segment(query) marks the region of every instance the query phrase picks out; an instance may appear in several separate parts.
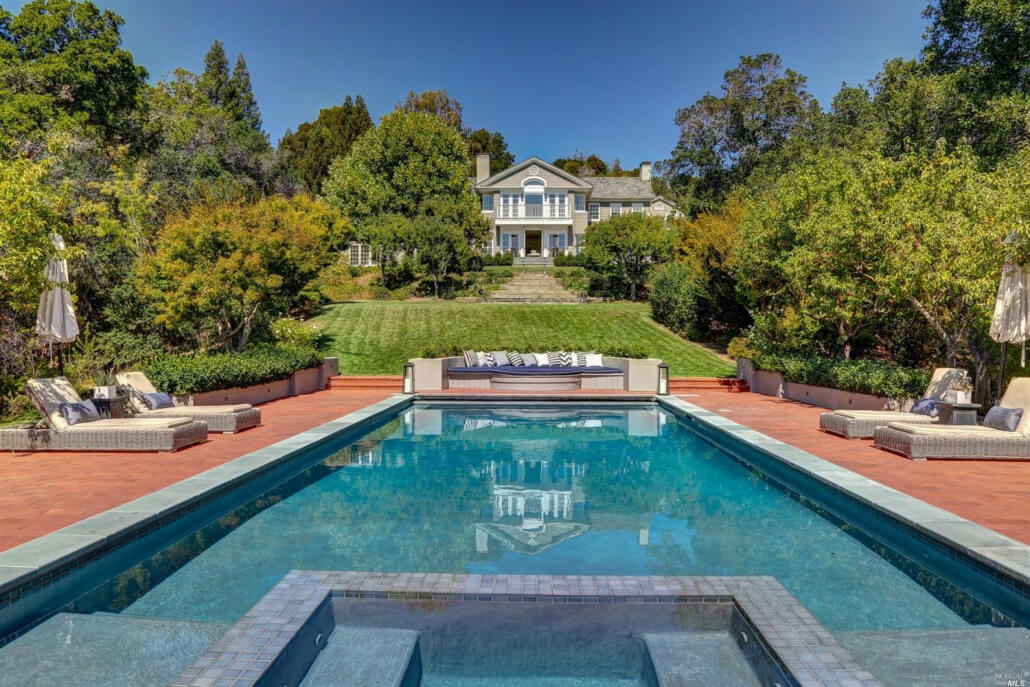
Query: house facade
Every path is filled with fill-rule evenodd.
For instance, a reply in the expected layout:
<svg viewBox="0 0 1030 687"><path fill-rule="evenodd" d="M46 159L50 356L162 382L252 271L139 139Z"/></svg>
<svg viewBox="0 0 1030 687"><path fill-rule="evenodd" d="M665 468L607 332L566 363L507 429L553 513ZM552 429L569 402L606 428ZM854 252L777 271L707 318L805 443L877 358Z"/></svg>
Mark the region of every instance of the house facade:
<svg viewBox="0 0 1030 687"><path fill-rule="evenodd" d="M651 188L651 163L643 162L637 177L578 177L535 157L531 157L495 175L489 175L489 155L476 155L476 178L474 187L480 199L483 215L492 224L488 249L491 254L511 253L516 256L552 258L559 254L577 254L582 248L584 235L589 224L627 213L638 213L668 218L678 214L678 210L665 199L656 195Z"/></svg>

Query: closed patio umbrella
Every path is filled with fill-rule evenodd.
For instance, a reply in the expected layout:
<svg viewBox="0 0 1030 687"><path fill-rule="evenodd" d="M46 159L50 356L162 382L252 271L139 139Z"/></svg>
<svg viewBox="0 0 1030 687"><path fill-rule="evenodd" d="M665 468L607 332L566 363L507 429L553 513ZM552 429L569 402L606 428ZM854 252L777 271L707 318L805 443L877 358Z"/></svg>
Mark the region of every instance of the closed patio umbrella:
<svg viewBox="0 0 1030 687"><path fill-rule="evenodd" d="M1004 376L1006 349L1008 343L1024 343L1021 363L1025 367L1025 343L1030 336L1030 271L1019 265L1006 261L997 295L991 326L989 332L991 337L1002 344L998 395L1001 395Z"/></svg>
<svg viewBox="0 0 1030 687"><path fill-rule="evenodd" d="M36 332L44 342L58 345L58 355L59 373L63 376L63 359L61 346L74 340L79 332L70 294L65 287L69 282L67 262L63 258L55 257L49 261L44 271L45 278L51 283L51 288L41 295L37 315ZM54 234L50 239L58 251L64 251L66 247L61 236Z"/></svg>

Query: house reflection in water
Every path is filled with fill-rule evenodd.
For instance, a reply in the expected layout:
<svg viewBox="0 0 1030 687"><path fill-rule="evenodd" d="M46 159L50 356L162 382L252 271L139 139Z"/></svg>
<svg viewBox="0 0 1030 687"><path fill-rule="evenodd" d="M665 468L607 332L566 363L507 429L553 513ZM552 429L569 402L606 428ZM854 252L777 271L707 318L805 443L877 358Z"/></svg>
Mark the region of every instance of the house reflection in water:
<svg viewBox="0 0 1030 687"><path fill-rule="evenodd" d="M487 471L491 481L491 503L484 510L484 521L475 524L476 553L487 553L490 538L507 549L527 554L535 554L546 550L569 538L584 534L590 527L585 510L585 501L580 481L585 468L581 464L543 460L514 459L509 461L490 461Z"/></svg>

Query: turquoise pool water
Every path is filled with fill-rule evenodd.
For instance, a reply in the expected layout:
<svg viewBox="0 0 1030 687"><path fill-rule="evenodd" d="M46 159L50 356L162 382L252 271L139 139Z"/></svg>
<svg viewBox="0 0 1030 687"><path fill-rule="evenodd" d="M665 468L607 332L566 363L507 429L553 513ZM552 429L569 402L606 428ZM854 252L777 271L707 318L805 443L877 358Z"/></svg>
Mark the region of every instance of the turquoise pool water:
<svg viewBox="0 0 1030 687"><path fill-rule="evenodd" d="M412 407L350 446L324 458L275 491L209 525L164 552L117 577L74 603L73 612L113 611L132 617L222 624L235 622L290 569L343 569L511 574L684 575L771 575L778 579L853 653L888 684L924 684L907 676L909 660L883 658L907 641L930 673L925 684L991 684L994 672L1022 670L1019 648L1030 649L1030 640L1004 616L847 525L828 517L704 440L671 415L652 406L582 408ZM963 663L965 673L956 673L943 636L965 644L973 636L986 638L979 664Z"/></svg>

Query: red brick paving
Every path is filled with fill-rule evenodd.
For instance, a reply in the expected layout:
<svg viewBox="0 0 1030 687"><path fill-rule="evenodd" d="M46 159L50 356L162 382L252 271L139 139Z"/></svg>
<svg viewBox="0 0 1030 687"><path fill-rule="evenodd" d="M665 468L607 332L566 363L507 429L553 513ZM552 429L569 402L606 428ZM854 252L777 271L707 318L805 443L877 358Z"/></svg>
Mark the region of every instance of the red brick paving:
<svg viewBox="0 0 1030 687"><path fill-rule="evenodd" d="M732 393L700 390L695 394L681 393L683 399L894 488L1023 542L1030 543L1030 462L958 460L916 461L873 447L872 440L848 440L818 431L818 416L824 409L796 402L750 393Z"/></svg>
<svg viewBox="0 0 1030 687"><path fill-rule="evenodd" d="M328 390L261 404L262 425L234 435L211 434L207 442L169 454L116 452L0 452L0 552L186 478L390 396L391 390L367 390Z"/></svg>

